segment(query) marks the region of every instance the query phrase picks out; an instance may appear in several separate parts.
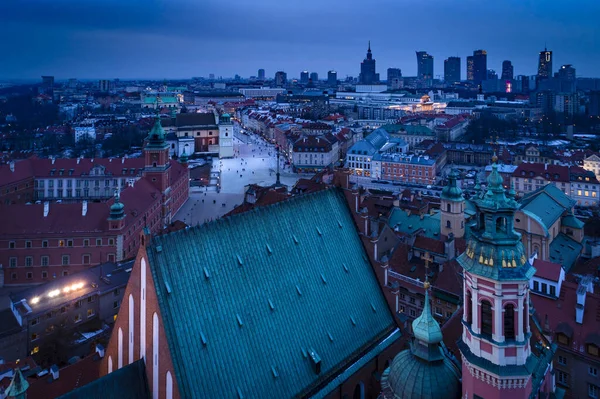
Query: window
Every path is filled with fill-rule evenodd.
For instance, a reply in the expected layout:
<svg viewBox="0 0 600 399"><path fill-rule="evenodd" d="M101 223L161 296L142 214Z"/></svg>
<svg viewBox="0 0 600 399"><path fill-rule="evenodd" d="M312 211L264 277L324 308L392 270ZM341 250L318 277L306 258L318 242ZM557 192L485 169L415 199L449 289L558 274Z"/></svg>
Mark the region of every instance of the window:
<svg viewBox="0 0 600 399"><path fill-rule="evenodd" d="M558 334L557 337L557 339L560 344L567 345L569 344L569 340L567 336L563 334Z"/></svg>
<svg viewBox="0 0 600 399"><path fill-rule="evenodd" d="M118 296L119 294L119 290L118 288L114 290L113 293L114 296Z"/></svg>
<svg viewBox="0 0 600 399"><path fill-rule="evenodd" d="M62 265L69 265L70 261L70 256L68 255L63 255L62 258Z"/></svg>
<svg viewBox="0 0 600 399"><path fill-rule="evenodd" d="M597 356L599 355L598 348L596 345L590 344L588 345L587 346L587 351L590 355Z"/></svg>
<svg viewBox="0 0 600 399"><path fill-rule="evenodd" d="M567 366L565 365L567 365L567 361L566 357L559 355L558 358L558 363L561 365Z"/></svg>
<svg viewBox="0 0 600 399"><path fill-rule="evenodd" d="M93 309L88 309L87 312L87 318L93 317L95 314L95 310Z"/></svg>
<svg viewBox="0 0 600 399"><path fill-rule="evenodd" d="M112 246L113 244L114 246L114 240L113 238L109 238L108 241L108 245Z"/></svg>
<svg viewBox="0 0 600 399"><path fill-rule="evenodd" d="M504 329L505 339L515 339L514 316L514 305L509 304L505 307L504 322Z"/></svg>
<svg viewBox="0 0 600 399"><path fill-rule="evenodd" d="M416 302L415 298L413 297L409 297L409 301L411 304L415 304Z"/></svg>
<svg viewBox="0 0 600 399"><path fill-rule="evenodd" d="M436 315L439 316L443 316L443 310L439 307L435 307L435 311L434 309Z"/></svg>
<svg viewBox="0 0 600 399"><path fill-rule="evenodd" d="M414 309L410 309L410 316L412 317L416 317L416 313Z"/></svg>
<svg viewBox="0 0 600 399"><path fill-rule="evenodd" d="M18 276L16 272L12 272L14 273L11 273L11 280L17 280L18 278Z"/></svg>
<svg viewBox="0 0 600 399"><path fill-rule="evenodd" d="M539 291L539 282L534 280L533 285L533 290L535 291Z"/></svg>
<svg viewBox="0 0 600 399"><path fill-rule="evenodd" d="M67 240L67 246L69 247L73 247L73 240Z"/></svg>
<svg viewBox="0 0 600 399"><path fill-rule="evenodd" d="M83 245L84 247L88 247L89 245L89 239L84 239L83 241Z"/></svg>
<svg viewBox="0 0 600 399"><path fill-rule="evenodd" d="M102 244L102 240L101 238L97 238L96 241L96 246L101 246Z"/></svg>
<svg viewBox="0 0 600 399"><path fill-rule="evenodd" d="M556 372L557 377L557 381L558 383L563 385L568 386L569 375L563 371L557 370L557 374Z"/></svg>
<svg viewBox="0 0 600 399"><path fill-rule="evenodd" d="M66 270L65 269L62 273L63 278L64 276L68 276L68 271Z"/></svg>
<svg viewBox="0 0 600 399"><path fill-rule="evenodd" d="M481 332L482 334L491 336L493 331L492 326L493 322L492 313L492 308L491 303L484 299L481 303Z"/></svg>
<svg viewBox="0 0 600 399"><path fill-rule="evenodd" d="M26 248L31 248L32 246L32 242L30 241L26 241Z"/></svg>
<svg viewBox="0 0 600 399"><path fill-rule="evenodd" d="M95 296L91 296L87 298L87 302L90 303L96 302L95 301Z"/></svg>
<svg viewBox="0 0 600 399"><path fill-rule="evenodd" d="M598 387L592 384L589 384L588 387L588 396L591 398L598 398Z"/></svg>
<svg viewBox="0 0 600 399"><path fill-rule="evenodd" d="M33 257L29 256L28 255L25 259L25 265L29 267L33 266Z"/></svg>
<svg viewBox="0 0 600 399"><path fill-rule="evenodd" d="M43 248L47 248L48 246L48 242L49 241L46 240L42 241L42 246Z"/></svg>
<svg viewBox="0 0 600 399"><path fill-rule="evenodd" d="M114 301L113 304L113 308L115 309L119 307L119 301Z"/></svg>
<svg viewBox="0 0 600 399"><path fill-rule="evenodd" d="M48 266L49 264L49 256L41 256L41 266Z"/></svg>
<svg viewBox="0 0 600 399"><path fill-rule="evenodd" d="M33 277L33 273L31 272L27 272L26 274L26 278L28 279L32 279Z"/></svg>
<svg viewBox="0 0 600 399"><path fill-rule="evenodd" d="M16 245L14 241L10 241L12 242L9 242L9 247L10 249L14 249Z"/></svg>
<svg viewBox="0 0 600 399"><path fill-rule="evenodd" d="M77 314L76 316L75 314L74 321L76 323L82 322L81 321L82 319L81 314Z"/></svg>
<svg viewBox="0 0 600 399"><path fill-rule="evenodd" d="M590 366L588 372L591 375L595 377L598 375L598 371L597 368L593 367Z"/></svg>
<svg viewBox="0 0 600 399"><path fill-rule="evenodd" d="M42 271L41 275L43 279L46 279L48 276L48 272L46 271Z"/></svg>
<svg viewBox="0 0 600 399"><path fill-rule="evenodd" d="M32 349L31 354L32 355L33 355L39 352L39 346L36 346Z"/></svg>
<svg viewBox="0 0 600 399"><path fill-rule="evenodd" d="M38 324L39 322L39 318L33 318L31 321L31 326L34 326Z"/></svg>
<svg viewBox="0 0 600 399"><path fill-rule="evenodd" d="M90 255L88 254L82 256L82 263L85 264L90 264Z"/></svg>
<svg viewBox="0 0 600 399"><path fill-rule="evenodd" d="M556 287L554 285L550 285L550 295L555 296L556 296Z"/></svg>
<svg viewBox="0 0 600 399"><path fill-rule="evenodd" d="M38 339L39 337L37 333L32 333L31 336L31 341L34 341Z"/></svg>
<svg viewBox="0 0 600 399"><path fill-rule="evenodd" d="M11 257L9 260L9 267L13 268L17 267L17 258L15 257Z"/></svg>
<svg viewBox="0 0 600 399"><path fill-rule="evenodd" d="M546 283L542 283L541 286L542 287L541 292L545 294L547 293L547 285Z"/></svg>

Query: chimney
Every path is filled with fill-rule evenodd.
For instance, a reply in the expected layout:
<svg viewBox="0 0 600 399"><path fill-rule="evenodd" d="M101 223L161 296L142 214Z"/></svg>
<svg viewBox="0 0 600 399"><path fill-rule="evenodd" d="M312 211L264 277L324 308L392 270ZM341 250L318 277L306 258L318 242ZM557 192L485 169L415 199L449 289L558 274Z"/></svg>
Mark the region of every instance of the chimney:
<svg viewBox="0 0 600 399"><path fill-rule="evenodd" d="M53 166L55 162L55 158L53 157L52 156L51 161L51 162Z"/></svg>
<svg viewBox="0 0 600 399"><path fill-rule="evenodd" d="M104 358L105 353L105 349L103 345L101 344L97 344L96 347L96 352L99 356L100 358Z"/></svg>
<svg viewBox="0 0 600 399"><path fill-rule="evenodd" d="M88 204L86 200L85 199L82 203L82 216L86 216L88 208Z"/></svg>
<svg viewBox="0 0 600 399"><path fill-rule="evenodd" d="M15 171L15 165L14 161L12 161L9 163L10 171L13 172Z"/></svg>
<svg viewBox="0 0 600 399"><path fill-rule="evenodd" d="M78 157L77 160L77 164L81 163L80 162L80 159L82 158Z"/></svg>
<svg viewBox="0 0 600 399"><path fill-rule="evenodd" d="M57 365L55 364L53 364L50 368L50 372L53 378L53 380L58 380L59 378L59 369Z"/></svg>
<svg viewBox="0 0 600 399"><path fill-rule="evenodd" d="M49 202L47 201L45 202L44 203L44 217L47 217L49 213Z"/></svg>
<svg viewBox="0 0 600 399"><path fill-rule="evenodd" d="M321 370L321 359L314 349L311 348L309 351L309 356L311 364L315 373L316 374L320 374Z"/></svg>
<svg viewBox="0 0 600 399"><path fill-rule="evenodd" d="M122 157L122 164L124 164L125 157Z"/></svg>

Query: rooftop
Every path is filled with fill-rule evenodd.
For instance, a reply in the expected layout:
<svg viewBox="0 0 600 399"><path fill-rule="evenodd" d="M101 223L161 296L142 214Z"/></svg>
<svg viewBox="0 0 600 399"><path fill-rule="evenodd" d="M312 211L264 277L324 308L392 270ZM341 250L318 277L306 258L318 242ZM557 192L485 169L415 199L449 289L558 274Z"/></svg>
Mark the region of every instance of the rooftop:
<svg viewBox="0 0 600 399"><path fill-rule="evenodd" d="M396 337L395 323L355 228L353 219L341 192L332 189L294 197L289 200L193 228L154 238L147 252L181 395L187 397L252 397L275 398L318 394L320 387L332 381L350 365L372 354L386 337ZM197 379L198 370L203 370L203 379ZM203 308L202 317L198 317L198 308ZM318 362L321 371L315 372ZM170 273L176 267L179 273ZM391 344L396 338L385 341Z"/></svg>

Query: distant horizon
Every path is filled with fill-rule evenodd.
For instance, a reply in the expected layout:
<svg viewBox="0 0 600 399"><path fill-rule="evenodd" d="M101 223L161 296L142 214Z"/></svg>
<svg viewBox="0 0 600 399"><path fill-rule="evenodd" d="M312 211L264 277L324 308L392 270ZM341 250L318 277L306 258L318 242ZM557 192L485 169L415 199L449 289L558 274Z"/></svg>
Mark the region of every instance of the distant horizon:
<svg viewBox="0 0 600 399"><path fill-rule="evenodd" d="M592 0L572 0L566 8L563 1L549 0L542 3L507 0L492 3L466 0L456 3L443 0L430 0L427 4L396 0L374 0L368 4L358 0L331 0L325 3L315 0L282 3L277 0L261 0L251 3L241 0L231 0L226 3L216 0L157 0L150 2L143 0L90 0L83 2L72 0L31 0L26 4L17 0L0 1L0 14L5 17L0 29L5 54L11 54L0 65L0 79L38 80L43 74L65 79L95 76L99 79L188 79L213 73L226 77L256 75L259 68L265 68L267 77L272 78L277 70L286 71L290 77L298 77L302 70L315 71L324 79L328 70L336 70L340 79L358 74L370 40L378 71L383 79L388 68L401 68L403 76L417 76L416 51L426 51L434 57L434 77L443 76L443 61L450 56L461 57L461 79L466 79L466 57L478 48L488 50L488 67L500 75L502 61L511 60L515 75L536 75L538 54L546 47L553 52L553 73L563 64L572 64L580 77L600 77L600 26L595 19L600 13L600 2Z"/></svg>

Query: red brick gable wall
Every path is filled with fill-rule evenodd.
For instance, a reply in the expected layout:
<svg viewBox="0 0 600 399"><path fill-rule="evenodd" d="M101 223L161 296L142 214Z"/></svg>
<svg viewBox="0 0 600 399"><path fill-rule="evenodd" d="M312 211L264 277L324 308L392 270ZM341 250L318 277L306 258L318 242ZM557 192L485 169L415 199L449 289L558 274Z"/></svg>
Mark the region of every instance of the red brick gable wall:
<svg viewBox="0 0 600 399"><path fill-rule="evenodd" d="M140 328L141 286L141 263L144 258L146 265L146 307L145 318L146 322L145 347L146 371L150 393L153 389L153 369L155 353L153 353L153 314L157 312L159 323L159 343L158 354L159 360L158 373L159 379L158 386L159 398L166 398L166 378L167 372L171 373L173 380L173 399L180 398L171 357L163 325L163 320L161 316L154 284L146 251L146 244L150 237L145 235L142 240L140 236L141 243L122 302L112 333L110 340L105 352L105 356L100 365L100 376L108 375L108 363L112 360L112 370L118 370L118 335L119 327L123 332L123 343L122 348L123 366L129 364L129 339L130 335L129 326L129 296L133 296L134 302L133 361L140 359Z"/></svg>

